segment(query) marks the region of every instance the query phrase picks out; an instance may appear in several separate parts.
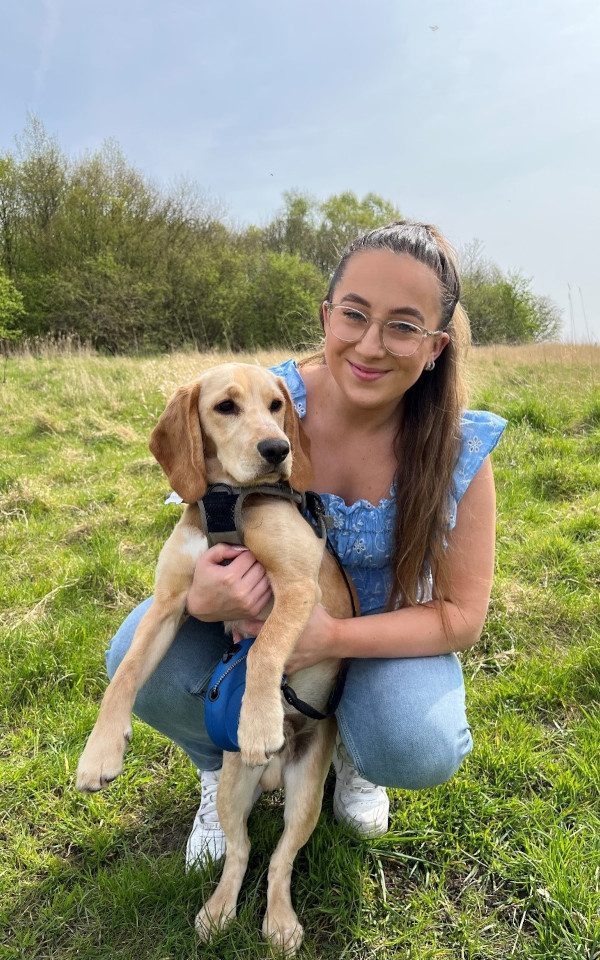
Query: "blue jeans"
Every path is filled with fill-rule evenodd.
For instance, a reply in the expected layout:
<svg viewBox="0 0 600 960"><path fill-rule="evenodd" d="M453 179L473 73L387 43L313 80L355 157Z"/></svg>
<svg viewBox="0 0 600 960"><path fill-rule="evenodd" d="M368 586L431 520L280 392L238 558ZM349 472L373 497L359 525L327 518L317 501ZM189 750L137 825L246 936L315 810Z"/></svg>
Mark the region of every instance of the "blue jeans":
<svg viewBox="0 0 600 960"><path fill-rule="evenodd" d="M470 729L466 720L462 671L455 654L423 658L381 659L354 659L350 663L344 692L336 714L340 734L357 770L369 781L385 786L412 789L434 786L450 779L472 747ZM222 623L206 623L190 617L179 630L172 646L137 696L134 709L136 715L180 745L200 770L214 770L221 766L222 754L209 738L204 725L204 698L210 676L229 642L225 636ZM149 598L131 612L117 632L106 655L108 673L111 678L129 647L140 618L153 601Z"/></svg>

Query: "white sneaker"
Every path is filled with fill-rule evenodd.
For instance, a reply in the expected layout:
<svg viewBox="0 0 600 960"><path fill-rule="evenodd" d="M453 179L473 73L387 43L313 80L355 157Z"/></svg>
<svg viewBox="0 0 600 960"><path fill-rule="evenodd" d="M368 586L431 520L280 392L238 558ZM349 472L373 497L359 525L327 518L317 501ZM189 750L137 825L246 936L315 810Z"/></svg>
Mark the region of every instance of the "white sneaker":
<svg viewBox="0 0 600 960"><path fill-rule="evenodd" d="M352 764L349 754L338 736L333 755L333 763L336 775L336 782L333 801L333 809L336 820L347 825L366 838L374 838L384 835L389 830L389 799L384 787L373 784L361 777Z"/></svg>
<svg viewBox="0 0 600 960"><path fill-rule="evenodd" d="M198 771L201 781L201 800L186 846L185 863L186 871L195 868L200 869L207 865L209 861L219 862L224 856L226 851L226 839L218 816L216 799L221 770L212 771ZM253 798L254 804L263 791L258 785Z"/></svg>

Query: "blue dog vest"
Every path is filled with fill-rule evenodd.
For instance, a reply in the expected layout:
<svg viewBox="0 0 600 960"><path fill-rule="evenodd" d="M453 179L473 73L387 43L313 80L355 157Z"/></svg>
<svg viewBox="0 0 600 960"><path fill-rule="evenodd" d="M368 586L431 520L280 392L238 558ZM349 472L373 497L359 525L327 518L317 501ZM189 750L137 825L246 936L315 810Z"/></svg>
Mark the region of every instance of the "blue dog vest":
<svg viewBox="0 0 600 960"><path fill-rule="evenodd" d="M247 638L233 645L224 655L212 674L205 699L205 723L208 734L215 744L222 749L233 752L239 751L237 732L239 724L242 697L245 689L246 675L246 658L255 638Z"/></svg>
<svg viewBox="0 0 600 960"><path fill-rule="evenodd" d="M219 748L232 752L239 752L238 731L242 701L246 680L246 660L250 649L256 638L247 638L232 645L222 657L212 674L205 699L205 725L211 739ZM294 690L289 686L286 673L281 677L281 692L287 702L306 717L318 720L326 719L334 714L343 693L348 665L348 660L343 660L324 713L318 710L298 697Z"/></svg>

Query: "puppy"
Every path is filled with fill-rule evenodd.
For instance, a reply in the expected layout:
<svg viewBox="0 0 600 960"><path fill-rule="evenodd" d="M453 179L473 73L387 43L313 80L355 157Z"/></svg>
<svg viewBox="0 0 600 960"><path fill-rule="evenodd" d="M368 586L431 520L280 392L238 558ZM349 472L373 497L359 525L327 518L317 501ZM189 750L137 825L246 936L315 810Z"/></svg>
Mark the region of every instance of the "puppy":
<svg viewBox="0 0 600 960"><path fill-rule="evenodd" d="M237 899L247 866L250 847L246 824L257 784L268 790L285 786L285 828L269 865L267 908L262 932L279 949L293 955L302 943L303 931L291 904L290 883L294 857L310 836L318 819L336 731L335 719L310 720L281 698L280 679L290 655L316 604L321 600L332 617L352 616L352 602L348 587L329 552L291 501L254 493L244 498L241 517L245 544L266 569L274 598L261 616L266 620L246 660L247 675L238 731L239 753L225 752L217 797L218 813L228 844L221 882L196 918L196 930L203 941L235 917ZM121 773L126 746L131 737L131 713L136 694L164 656L185 616L185 603L197 559L209 546L197 503L209 484L221 482L246 487L288 481L297 491L307 491L311 478L306 442L284 380L261 368L243 364L226 364L208 371L196 381L177 390L151 435L150 448L175 490L188 505L161 552L156 571L154 601L138 626L131 646L105 692L98 718L78 764L77 787L84 791L98 791ZM332 658L289 677L297 696L323 712L340 665Z"/></svg>

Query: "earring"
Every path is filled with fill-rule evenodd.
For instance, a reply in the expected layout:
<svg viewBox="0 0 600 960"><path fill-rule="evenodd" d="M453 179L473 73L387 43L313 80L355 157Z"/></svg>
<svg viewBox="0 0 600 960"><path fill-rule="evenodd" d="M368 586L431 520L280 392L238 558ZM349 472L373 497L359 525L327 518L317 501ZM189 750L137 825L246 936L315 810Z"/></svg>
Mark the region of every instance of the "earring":
<svg viewBox="0 0 600 960"><path fill-rule="evenodd" d="M425 368L425 370L430 371L434 369L435 365L435 361L434 360L430 360L426 363Z"/></svg>

